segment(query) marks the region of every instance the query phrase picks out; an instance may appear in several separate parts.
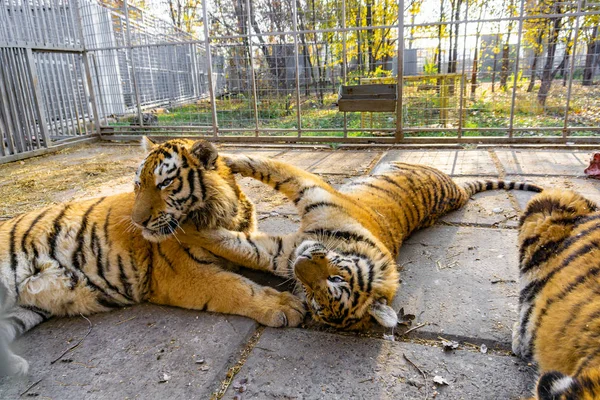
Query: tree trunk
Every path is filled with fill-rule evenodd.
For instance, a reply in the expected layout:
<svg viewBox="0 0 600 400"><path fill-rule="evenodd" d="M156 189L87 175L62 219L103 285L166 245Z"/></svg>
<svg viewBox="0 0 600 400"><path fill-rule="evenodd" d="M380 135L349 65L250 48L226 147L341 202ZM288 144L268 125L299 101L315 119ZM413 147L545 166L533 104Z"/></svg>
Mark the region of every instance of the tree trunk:
<svg viewBox="0 0 600 400"><path fill-rule="evenodd" d="M545 106L548 94L555 74L553 70L553 67L558 40L562 19L561 17L551 18L552 30L549 37L546 61L541 76L541 83L537 98L540 105ZM560 8L558 7L557 14L560 13Z"/></svg>
<svg viewBox="0 0 600 400"><path fill-rule="evenodd" d="M373 30L367 30L367 40L368 62L368 72L375 72L374 44L374 40L373 36L374 34ZM366 26L372 26L372 0L367 0L366 5Z"/></svg>
<svg viewBox="0 0 600 400"><path fill-rule="evenodd" d="M592 33L592 38L587 44L587 51L584 68L582 82L582 86L591 86L593 83L594 67L594 59L598 57L598 53L600 49L600 45L598 39L598 31L599 27L595 26Z"/></svg>
<svg viewBox="0 0 600 400"><path fill-rule="evenodd" d="M542 52L543 46L542 48L543 31L541 28L539 34L536 39L536 46L534 50L534 55L531 66L531 76L529 84L527 90L528 94L532 92L534 87L537 73L537 66L539 58Z"/></svg>

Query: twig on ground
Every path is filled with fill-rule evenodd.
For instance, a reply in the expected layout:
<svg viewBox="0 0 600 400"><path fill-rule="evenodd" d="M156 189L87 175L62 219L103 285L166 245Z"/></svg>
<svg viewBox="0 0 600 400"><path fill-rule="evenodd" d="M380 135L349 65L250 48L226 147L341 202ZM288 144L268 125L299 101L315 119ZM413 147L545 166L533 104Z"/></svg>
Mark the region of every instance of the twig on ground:
<svg viewBox="0 0 600 400"><path fill-rule="evenodd" d="M412 361L403 353L403 357L413 366L420 372L423 377L424 381L425 389L425 399L429 398L428 397L428 391L426 374Z"/></svg>
<svg viewBox="0 0 600 400"><path fill-rule="evenodd" d="M89 324L89 328L88 331L83 338L78 341L78 343L64 351L59 357L52 361L51 362L50 364L53 364L60 360L64 355L78 347L83 341L91 332L93 327L92 322L86 317L82 314L79 315L86 320Z"/></svg>
<svg viewBox="0 0 600 400"><path fill-rule="evenodd" d="M45 378L42 378L32 384L25 390L19 395L20 397L24 395L30 390L42 381Z"/></svg>
<svg viewBox="0 0 600 400"><path fill-rule="evenodd" d="M114 324L115 326L132 320L136 318L136 316L133 316L133 317L120 321Z"/></svg>
<svg viewBox="0 0 600 400"><path fill-rule="evenodd" d="M409 329L403 333L402 334L403 336L413 331L421 328L429 324L427 323L423 323L421 324Z"/></svg>

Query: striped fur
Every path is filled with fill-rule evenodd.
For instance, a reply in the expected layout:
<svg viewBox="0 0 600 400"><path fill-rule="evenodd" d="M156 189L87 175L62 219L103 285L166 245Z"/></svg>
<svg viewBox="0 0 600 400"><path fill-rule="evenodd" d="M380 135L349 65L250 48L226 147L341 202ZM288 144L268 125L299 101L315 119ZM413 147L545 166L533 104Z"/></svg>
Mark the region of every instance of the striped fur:
<svg viewBox="0 0 600 400"><path fill-rule="evenodd" d="M213 146L203 141L198 142L174 140L152 148L136 175L135 192L53 206L27 213L8 221L0 226L0 362L5 367L3 373L26 373L28 363L8 351L5 345L49 317L95 313L144 301L187 308L244 315L270 326L298 325L304 317L304 308L300 300L288 293L282 293L258 285L235 273L223 269L229 263L205 250L197 242L192 246L182 245L173 235L180 224L184 230L225 228L246 233L252 232L256 225L253 205L240 190L230 170L218 156Z"/></svg>
<svg viewBox="0 0 600 400"><path fill-rule="evenodd" d="M221 229L209 232L195 233L185 240L193 241L196 234L212 252L248 267L270 271L283 276L298 278L304 289L309 307L317 320L339 328L362 329L373 316L383 326L396 326L397 317L390 305L398 287L399 276L395 261L402 243L414 230L431 225L438 217L465 204L471 195L480 191L501 188L541 191L538 186L500 181L474 181L466 183L464 188L453 182L451 178L434 168L400 163L392 164L389 172L355 180L336 190L317 176L276 160L241 156L227 158L227 162L234 172L257 179L284 193L297 207L302 220L298 233L282 237L256 233L249 234L230 232Z"/></svg>
<svg viewBox="0 0 600 400"><path fill-rule="evenodd" d="M520 250L520 280L519 319L513 330L513 352L522 357L536 362L542 375L538 381L536 397L540 399L600 399L600 216L596 204L571 191L548 190L533 198L529 203L521 219L519 236Z"/></svg>

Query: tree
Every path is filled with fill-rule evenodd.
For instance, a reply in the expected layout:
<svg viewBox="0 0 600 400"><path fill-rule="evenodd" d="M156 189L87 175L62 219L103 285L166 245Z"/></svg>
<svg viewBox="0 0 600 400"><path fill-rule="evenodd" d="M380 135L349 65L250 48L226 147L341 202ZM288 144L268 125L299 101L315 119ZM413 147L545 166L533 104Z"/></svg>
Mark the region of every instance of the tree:
<svg viewBox="0 0 600 400"><path fill-rule="evenodd" d="M201 10L202 0L164 0L169 9L169 16L173 25L189 33L193 33L194 29L198 26L198 14Z"/></svg>
<svg viewBox="0 0 600 400"><path fill-rule="evenodd" d="M591 86L593 83L593 78L595 66L595 59L600 59L600 40L599 36L600 26L596 25L591 29L591 33L586 39L586 55L584 68L583 72L582 83L583 86Z"/></svg>

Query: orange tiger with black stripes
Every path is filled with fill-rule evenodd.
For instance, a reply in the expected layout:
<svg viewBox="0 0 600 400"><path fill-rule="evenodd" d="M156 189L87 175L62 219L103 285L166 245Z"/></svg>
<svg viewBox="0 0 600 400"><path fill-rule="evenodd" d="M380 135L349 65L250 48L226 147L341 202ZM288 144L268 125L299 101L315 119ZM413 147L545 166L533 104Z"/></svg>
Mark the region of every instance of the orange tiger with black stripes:
<svg viewBox="0 0 600 400"><path fill-rule="evenodd" d="M192 246L182 245L173 235L180 226L187 230L225 228L250 234L256 227L254 206L240 190L229 168L223 162L212 145L204 141L172 140L157 146L145 139L149 153L136 173L134 192L52 206L16 217L0 224L0 366L5 374L25 374L28 368L27 361L10 352L6 344L51 316L85 315L145 301L187 308L248 316L267 326L297 326L303 319L305 310L301 301L291 294L260 286L237 274L224 269L228 263L205 250L197 242Z"/></svg>
<svg viewBox="0 0 600 400"><path fill-rule="evenodd" d="M596 204L571 191L547 190L533 198L528 204L520 221L519 243L520 247L520 278L519 319L513 330L513 352L517 355L536 362L541 376L537 382L536 399L600 399L600 213Z"/></svg>
<svg viewBox="0 0 600 400"><path fill-rule="evenodd" d="M444 173L431 167L399 163L392 163L390 172L355 180L336 190L318 176L279 161L256 157L222 155L232 171L257 179L284 193L296 206L301 217L301 226L298 232L284 236L274 236L261 233L232 232L226 229L196 231L182 236L181 240L187 242L201 241L205 247L216 254L247 267L271 272L286 277L296 277L303 287L307 302L315 320L339 328L356 330L365 328L372 317L384 327L393 327L398 323L397 315L390 305L399 285L399 275L395 262L402 242L414 230L429 226L439 217L464 205L473 193L500 188L541 191L539 187L524 183L473 180L460 186Z"/></svg>

